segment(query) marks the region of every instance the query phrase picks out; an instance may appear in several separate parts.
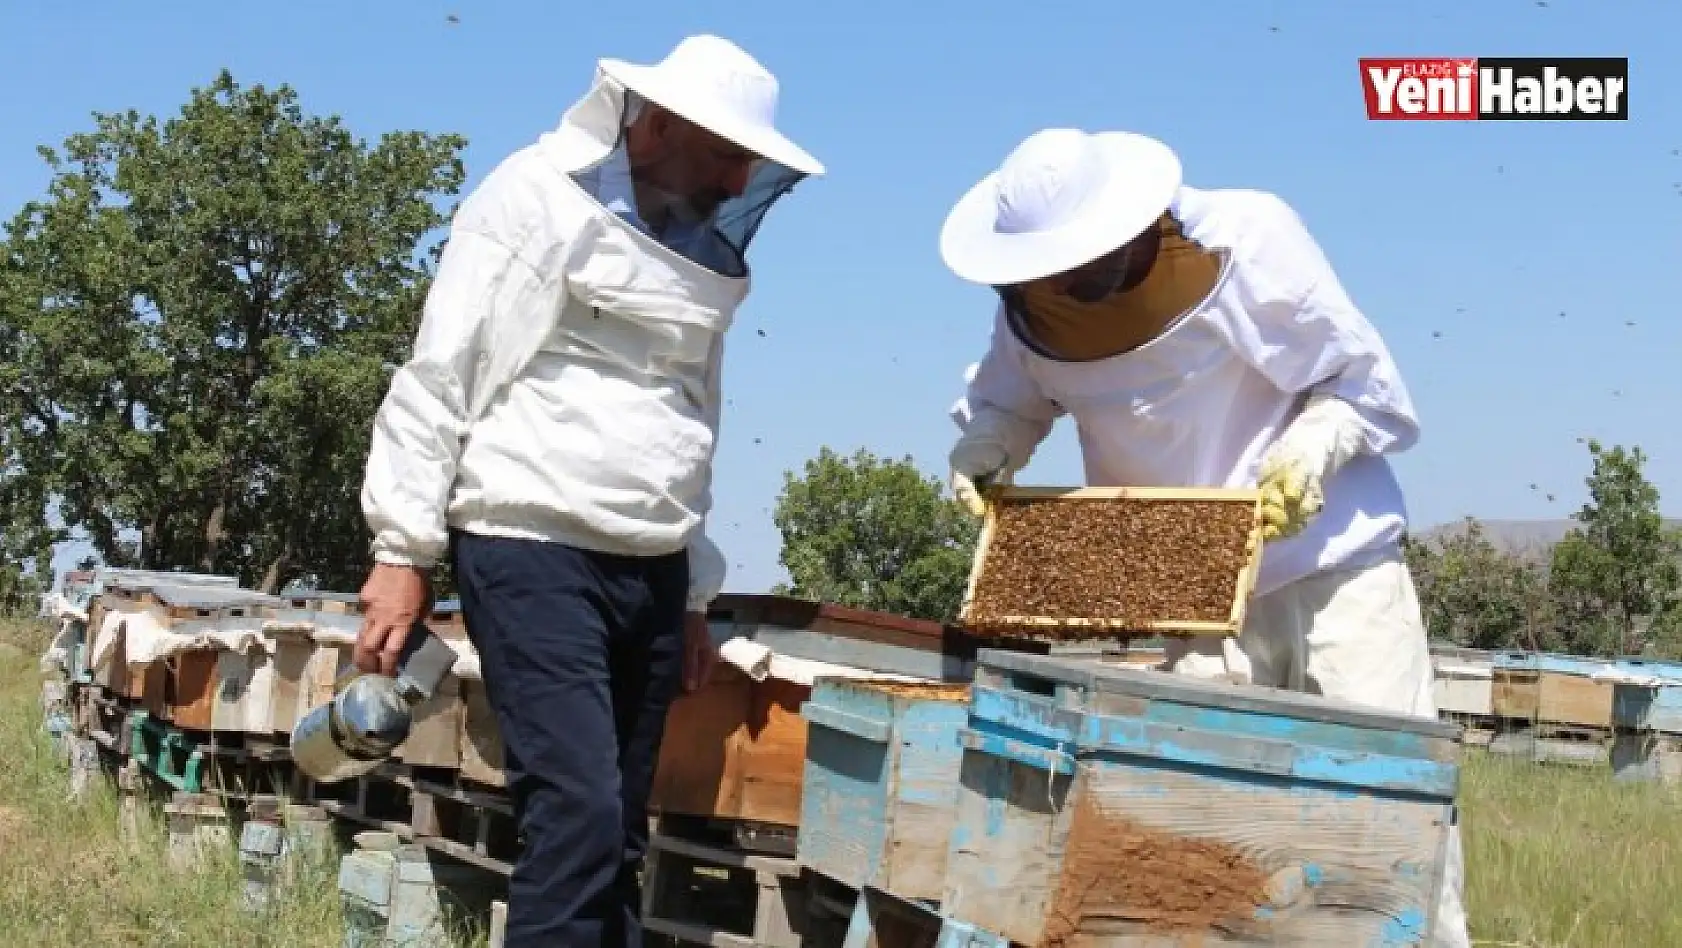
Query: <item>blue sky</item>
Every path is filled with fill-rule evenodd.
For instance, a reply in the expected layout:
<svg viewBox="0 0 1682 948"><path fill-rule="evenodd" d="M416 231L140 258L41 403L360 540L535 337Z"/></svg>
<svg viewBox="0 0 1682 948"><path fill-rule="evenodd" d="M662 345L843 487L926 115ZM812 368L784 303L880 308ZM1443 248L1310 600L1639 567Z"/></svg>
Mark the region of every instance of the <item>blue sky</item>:
<svg viewBox="0 0 1682 948"><path fill-rule="evenodd" d="M287 4L9 1L0 8L11 82L0 102L0 212L41 194L47 178L34 148L88 128L93 110L171 112L225 65L244 83L293 84L310 111L339 113L364 137L408 127L465 134L470 186L501 158L550 127L587 85L599 56L655 61L686 33L715 32L741 43L781 79L780 126L829 165L829 177L804 185L774 210L756 242L756 281L729 345L725 420L717 469L715 528L733 566L729 590L762 591L781 576L770 510L783 475L825 446L910 456L939 474L955 431L945 414L987 338L990 297L948 274L938 258L937 232L952 202L1025 136L1048 125L1133 130L1164 138L1180 152L1190 185L1272 189L1295 205L1394 352L1423 417L1423 441L1396 462L1419 526L1471 515L1489 518L1563 518L1583 501L1588 458L1579 436L1644 447L1669 514L1682 513L1682 424L1663 417L1682 403L1682 311L1665 289L1682 263L1682 4L1660 0L1421 0L1403 5L1291 0L1211 0L1202 4L853 2L812 14L786 2L582 4L513 0L311 0ZM1355 60L1381 56L1630 56L1630 121L1622 123L1394 123L1365 121ZM1066 422L1019 481L1078 484L1079 455Z"/></svg>

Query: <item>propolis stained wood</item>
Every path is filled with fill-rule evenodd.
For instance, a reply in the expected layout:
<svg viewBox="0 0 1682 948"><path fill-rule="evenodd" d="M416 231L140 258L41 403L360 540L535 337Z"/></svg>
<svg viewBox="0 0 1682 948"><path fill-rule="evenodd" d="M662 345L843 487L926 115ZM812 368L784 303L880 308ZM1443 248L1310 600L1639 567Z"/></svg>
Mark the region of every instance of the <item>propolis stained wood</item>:
<svg viewBox="0 0 1682 948"><path fill-rule="evenodd" d="M1006 487L992 492L961 618L964 626L984 633L1052 638L1090 637L1094 634L1238 634L1263 548L1260 493L1252 489Z"/></svg>
<svg viewBox="0 0 1682 948"><path fill-rule="evenodd" d="M1079 660L988 650L979 654L965 729L941 911L1023 946L1258 945L1430 945L1456 810L1462 753L1457 725L1329 698Z"/></svg>

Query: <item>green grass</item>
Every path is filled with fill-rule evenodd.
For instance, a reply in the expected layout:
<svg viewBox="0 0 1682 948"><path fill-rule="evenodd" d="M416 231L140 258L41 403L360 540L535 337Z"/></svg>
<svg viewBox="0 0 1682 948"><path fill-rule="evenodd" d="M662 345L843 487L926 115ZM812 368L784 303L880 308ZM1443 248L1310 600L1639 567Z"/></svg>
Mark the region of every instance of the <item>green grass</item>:
<svg viewBox="0 0 1682 948"><path fill-rule="evenodd" d="M1651 784L1614 784L1608 770L1543 766L1471 751L1461 786L1467 838L1467 902L1475 940L1483 944L1554 946L1682 946L1682 913L1676 905L1682 889L1682 793Z"/></svg>
<svg viewBox="0 0 1682 948"><path fill-rule="evenodd" d="M200 865L185 871L172 870L167 860L166 835L156 804L143 810L137 836L127 840L120 834L117 796L110 780L94 780L92 792L80 802L68 801L68 779L41 727L40 679L35 663L46 641L38 626L13 623L0 629L0 944L44 948L127 945L220 948L233 945L309 948L341 945L343 937L333 864L304 866L297 883L268 915L253 917L240 910L241 874L234 845L210 854Z"/></svg>
<svg viewBox="0 0 1682 948"><path fill-rule="evenodd" d="M337 856L300 868L295 881L264 915L248 914L240 904L243 880L235 845L213 852L190 870L173 870L167 859L167 835L157 800L143 810L135 838L121 835L117 795L111 780L95 780L91 794L76 803L68 799L69 777L42 729L38 660L48 636L41 624L0 620L0 946L38 948L92 948L96 946L145 946L149 948L340 948L344 937L336 875ZM473 931L459 940L464 945L484 945L483 935Z"/></svg>
<svg viewBox="0 0 1682 948"><path fill-rule="evenodd" d="M191 871L173 871L166 862L163 830L154 810L144 817L141 837L126 843L119 834L115 792L103 781L83 803L66 801L67 777L41 729L37 659L46 641L39 624L0 621L0 946L87 948L105 945L322 948L342 945L342 926L332 864L314 867L270 915L255 919L239 909L240 873L233 850ZM1682 946L1682 793L1653 785L1612 783L1608 771L1539 766L1468 750L1462 792L1467 852L1467 899L1475 943L1487 946Z"/></svg>

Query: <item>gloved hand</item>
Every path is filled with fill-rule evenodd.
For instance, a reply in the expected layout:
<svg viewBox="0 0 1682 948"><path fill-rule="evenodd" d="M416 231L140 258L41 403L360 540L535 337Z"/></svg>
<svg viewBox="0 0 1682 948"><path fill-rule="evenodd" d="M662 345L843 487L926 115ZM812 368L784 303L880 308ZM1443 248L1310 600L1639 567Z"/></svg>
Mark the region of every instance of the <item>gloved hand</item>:
<svg viewBox="0 0 1682 948"><path fill-rule="evenodd" d="M1008 453L995 439L977 435L966 435L956 443L949 455L952 486L956 498L976 517L985 516L986 504L982 494L993 484L1007 484L1011 482Z"/></svg>
<svg viewBox="0 0 1682 948"><path fill-rule="evenodd" d="M1332 396L1315 396L1288 427L1264 457L1259 470L1258 487L1262 494L1263 539L1269 541L1299 534L1324 505L1323 482L1360 451L1365 439L1365 425L1352 405Z"/></svg>

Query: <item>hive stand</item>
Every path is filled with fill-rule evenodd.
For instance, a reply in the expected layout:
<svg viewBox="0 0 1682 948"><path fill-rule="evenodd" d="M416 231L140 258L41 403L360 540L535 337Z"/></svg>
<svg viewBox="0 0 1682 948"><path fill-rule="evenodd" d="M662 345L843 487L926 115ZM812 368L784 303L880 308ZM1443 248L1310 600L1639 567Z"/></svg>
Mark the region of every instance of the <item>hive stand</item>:
<svg viewBox="0 0 1682 948"><path fill-rule="evenodd" d="M1012 948L1011 943L1002 936L979 929L970 924L943 916L934 909L910 900L901 899L875 889L867 888L859 893L842 948Z"/></svg>
<svg viewBox="0 0 1682 948"><path fill-rule="evenodd" d="M1666 785L1682 784L1682 714L1677 709L1682 706L1682 689L1676 681L1663 678L1655 682L1620 681L1615 683L1613 701L1614 735L1610 756L1614 779L1620 781L1654 781ZM1648 669L1638 665L1636 669L1645 673Z"/></svg>
<svg viewBox="0 0 1682 948"><path fill-rule="evenodd" d="M506 898L506 880L499 875L451 861L420 846L402 843L394 834L379 832L358 833L357 848L342 857L338 885L345 911L346 947L450 948L468 918L489 917L493 900Z"/></svg>
<svg viewBox="0 0 1682 948"><path fill-rule="evenodd" d="M220 799L209 795L177 791L164 807L164 816L168 832L168 855L170 864L178 869L191 868L215 848L233 846L232 820L227 808Z"/></svg>
<svg viewBox="0 0 1682 948"><path fill-rule="evenodd" d="M371 829L387 832L404 842L412 842L468 864L505 876L510 873L519 850L512 803L505 795L448 785L449 774L387 762L370 774L334 784L310 784L310 802L331 815Z"/></svg>
<svg viewBox="0 0 1682 948"><path fill-rule="evenodd" d="M732 948L803 948L806 927L805 884L795 859L751 852L721 841L695 839L673 834L683 824L660 818L651 833L643 871L643 913L646 930L686 943Z"/></svg>

